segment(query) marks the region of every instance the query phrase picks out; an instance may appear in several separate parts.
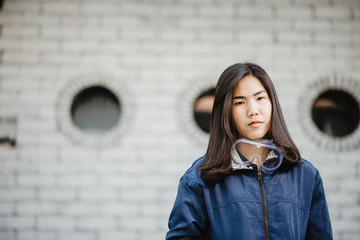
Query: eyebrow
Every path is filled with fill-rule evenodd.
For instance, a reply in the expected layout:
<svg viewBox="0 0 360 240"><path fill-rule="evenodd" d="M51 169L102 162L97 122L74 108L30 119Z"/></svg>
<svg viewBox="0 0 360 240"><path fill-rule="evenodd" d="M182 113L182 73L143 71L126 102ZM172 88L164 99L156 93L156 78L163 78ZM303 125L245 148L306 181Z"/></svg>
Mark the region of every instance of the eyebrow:
<svg viewBox="0 0 360 240"><path fill-rule="evenodd" d="M238 99L244 99L247 97L243 96L235 96L234 95L233 100ZM267 92L265 90L261 90L252 95L254 96L258 95L264 92Z"/></svg>

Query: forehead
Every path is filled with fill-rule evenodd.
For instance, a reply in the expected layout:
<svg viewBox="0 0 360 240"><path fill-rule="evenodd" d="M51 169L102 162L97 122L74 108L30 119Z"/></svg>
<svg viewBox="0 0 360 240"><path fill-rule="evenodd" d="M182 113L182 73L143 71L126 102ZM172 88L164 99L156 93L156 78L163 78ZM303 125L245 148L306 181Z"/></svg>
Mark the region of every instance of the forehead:
<svg viewBox="0 0 360 240"><path fill-rule="evenodd" d="M251 75L249 75L239 80L235 88L234 89L234 95L236 95L240 94L245 96L246 95L251 95L262 90L265 90L266 93L265 87L262 84L259 79Z"/></svg>

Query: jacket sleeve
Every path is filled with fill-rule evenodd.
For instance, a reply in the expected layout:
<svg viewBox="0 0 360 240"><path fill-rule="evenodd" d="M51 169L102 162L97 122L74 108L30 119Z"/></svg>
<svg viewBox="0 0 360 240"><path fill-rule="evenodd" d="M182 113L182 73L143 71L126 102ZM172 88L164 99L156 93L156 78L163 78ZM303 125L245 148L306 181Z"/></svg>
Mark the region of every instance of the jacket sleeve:
<svg viewBox="0 0 360 240"><path fill-rule="evenodd" d="M306 236L306 240L333 240L331 223L324 191L322 180L318 172L315 178L315 182L313 192L311 207L310 212L310 216L308 224Z"/></svg>
<svg viewBox="0 0 360 240"><path fill-rule="evenodd" d="M176 199L172 210L170 216L168 224L169 230L166 236L166 240L179 239L203 239L206 226L207 219L207 215L203 197L202 186L195 178L191 177L191 174L185 174L180 181L179 185Z"/></svg>

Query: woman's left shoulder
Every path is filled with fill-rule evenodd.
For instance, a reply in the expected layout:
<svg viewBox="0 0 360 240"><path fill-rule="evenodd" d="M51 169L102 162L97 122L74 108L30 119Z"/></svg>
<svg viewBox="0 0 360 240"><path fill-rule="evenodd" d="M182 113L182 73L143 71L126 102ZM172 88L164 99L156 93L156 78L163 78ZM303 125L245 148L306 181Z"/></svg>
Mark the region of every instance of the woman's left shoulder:
<svg viewBox="0 0 360 240"><path fill-rule="evenodd" d="M301 164L295 167L294 169L295 171L299 171L307 175L311 175L315 177L316 178L320 178L319 170L310 162L307 160L302 158L301 160Z"/></svg>

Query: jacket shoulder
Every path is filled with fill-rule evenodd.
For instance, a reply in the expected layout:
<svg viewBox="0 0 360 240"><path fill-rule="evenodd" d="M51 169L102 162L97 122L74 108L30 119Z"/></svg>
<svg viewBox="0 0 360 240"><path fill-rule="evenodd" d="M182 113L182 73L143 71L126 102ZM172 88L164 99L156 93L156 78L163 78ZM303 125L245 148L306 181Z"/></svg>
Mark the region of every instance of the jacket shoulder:
<svg viewBox="0 0 360 240"><path fill-rule="evenodd" d="M312 177L316 183L320 183L318 182L322 181L320 175L319 170L311 163L307 160L305 159L301 159L302 165L301 165L296 168L300 168L304 173L305 174Z"/></svg>
<svg viewBox="0 0 360 240"><path fill-rule="evenodd" d="M202 195L202 189L204 185L204 183L200 175L200 173L198 169L204 159L204 156L202 156L193 163L191 167L187 170L180 180L180 184L184 184L192 191L200 195Z"/></svg>

